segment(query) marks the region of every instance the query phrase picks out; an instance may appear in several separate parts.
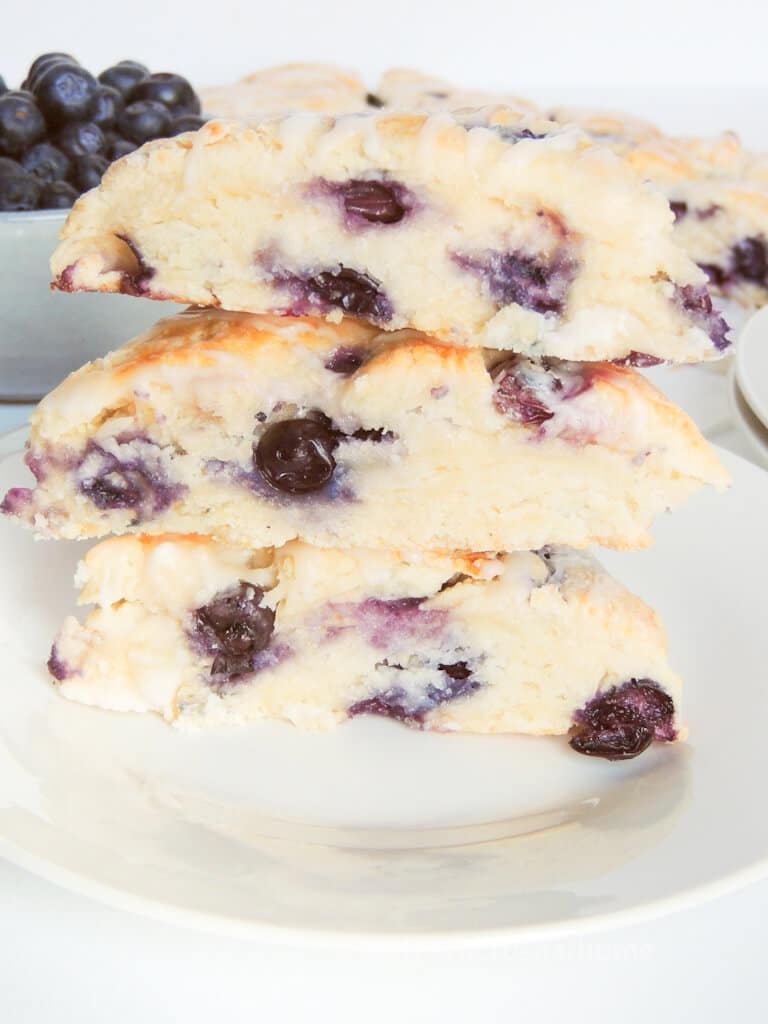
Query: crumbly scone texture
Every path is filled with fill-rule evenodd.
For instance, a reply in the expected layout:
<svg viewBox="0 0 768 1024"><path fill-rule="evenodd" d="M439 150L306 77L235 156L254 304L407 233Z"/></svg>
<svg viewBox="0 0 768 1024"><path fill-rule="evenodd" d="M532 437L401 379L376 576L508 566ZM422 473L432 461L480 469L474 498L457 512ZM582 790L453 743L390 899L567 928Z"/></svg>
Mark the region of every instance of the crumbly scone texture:
<svg viewBox="0 0 768 1024"><path fill-rule="evenodd" d="M363 317L386 330L417 328L453 344L583 360L623 358L633 353L685 363L719 357L728 346L726 322L712 308L703 273L673 240L671 211L663 196L640 181L632 168L575 128L520 117L516 111L500 107L454 114L373 113L333 117L298 113L265 120L255 127L213 121L196 132L150 143L111 166L98 188L79 199L67 220L51 264L55 286L64 290L114 291L245 311Z"/></svg>
<svg viewBox="0 0 768 1024"><path fill-rule="evenodd" d="M437 556L410 553L322 550L295 543L271 552L231 549L202 536L109 538L91 550L79 568L80 604L96 604L82 623L70 616L56 639L49 665L61 693L69 699L121 711L156 712L179 726L204 727L264 718L283 718L305 729L325 729L358 714L380 714L420 728L485 733L566 734L582 708L607 690L640 679L652 681L679 706L680 682L667 661L665 636L654 612L609 576L591 556L559 548L503 555ZM268 614L272 631L245 668L237 661L238 675L227 675L233 665L211 640L210 624L232 595L249 595L250 614ZM673 739L679 731L677 712L656 738Z"/></svg>
<svg viewBox="0 0 768 1024"><path fill-rule="evenodd" d="M748 311L764 305L768 299L768 158L745 149L732 131L710 138L691 138L666 135L653 123L622 113L563 105L539 110L529 102L527 111L563 124L576 124L597 142L607 146L665 194L675 215L675 239L707 274L711 291L735 303L737 308ZM508 103L523 110L525 102L502 93L487 91L468 91L415 70L399 69L384 72L376 91L387 108L419 110L455 110L467 106L483 106Z"/></svg>
<svg viewBox="0 0 768 1024"><path fill-rule="evenodd" d="M728 476L694 424L634 369L603 363L579 364L448 346L416 332L387 333L352 318L335 325L325 320L190 310L163 322L111 355L82 367L45 398L34 413L26 462L38 480L34 489L14 487L2 506L46 537L83 538L133 531L206 533L248 547L283 544L295 538L324 547L422 548L432 550L519 550L555 543L582 547L595 543L621 548L645 546L653 516L680 503L705 483L724 488ZM268 445L286 431L285 420L312 432L330 469L320 485L303 494L286 489L270 473Z"/></svg>

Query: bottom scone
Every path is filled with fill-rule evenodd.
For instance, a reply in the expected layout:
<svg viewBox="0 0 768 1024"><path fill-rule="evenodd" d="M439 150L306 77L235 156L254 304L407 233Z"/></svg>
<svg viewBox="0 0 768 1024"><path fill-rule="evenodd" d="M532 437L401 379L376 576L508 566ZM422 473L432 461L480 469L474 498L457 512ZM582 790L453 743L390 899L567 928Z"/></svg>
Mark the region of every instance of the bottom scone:
<svg viewBox="0 0 768 1024"><path fill-rule="evenodd" d="M665 636L654 612L614 580L590 556L563 547L500 555L438 555L320 549L294 542L277 549L244 550L197 535L131 536L111 538L92 548L78 568L81 604L96 604L83 623L68 617L54 644L48 667L64 697L118 711L155 711L177 724L202 724L279 717L304 728L324 729L364 713L385 716L418 728L481 733L570 734L570 745L581 753L615 759L637 756L654 740L669 741L678 738L679 679L667 664Z"/></svg>

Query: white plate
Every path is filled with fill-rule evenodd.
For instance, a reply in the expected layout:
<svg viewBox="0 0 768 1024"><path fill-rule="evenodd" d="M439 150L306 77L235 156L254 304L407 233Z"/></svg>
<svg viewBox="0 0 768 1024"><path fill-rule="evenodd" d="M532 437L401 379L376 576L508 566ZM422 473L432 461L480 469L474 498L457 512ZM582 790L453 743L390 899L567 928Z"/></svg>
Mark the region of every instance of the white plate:
<svg viewBox="0 0 768 1024"><path fill-rule="evenodd" d="M740 389L735 372L730 378L728 390L732 417L748 445L754 460L768 469L768 429L755 414L746 400Z"/></svg>
<svg viewBox="0 0 768 1024"><path fill-rule="evenodd" d="M768 307L764 307L750 318L741 331L736 351L736 378L743 397L756 417L761 421L764 426L768 426Z"/></svg>
<svg viewBox="0 0 768 1024"><path fill-rule="evenodd" d="M0 523L3 581L0 602L0 853L48 878L124 908L234 933L307 941L432 946L504 941L586 930L655 914L726 890L765 872L768 855L768 822L762 794L768 763L764 572L768 559L768 474L725 454L736 484L726 497L705 493L658 526L656 546L648 552L608 556L608 566L658 607L671 633L673 661L687 680L688 745L656 748L635 761L615 764L578 757L562 739L424 735L388 721L357 720L326 734L307 734L276 722L215 736L183 736L155 718L112 714L66 703L48 683L43 666L54 630L73 604L70 578L80 545L37 542L10 521ZM24 479L18 454L0 461L0 490Z"/></svg>

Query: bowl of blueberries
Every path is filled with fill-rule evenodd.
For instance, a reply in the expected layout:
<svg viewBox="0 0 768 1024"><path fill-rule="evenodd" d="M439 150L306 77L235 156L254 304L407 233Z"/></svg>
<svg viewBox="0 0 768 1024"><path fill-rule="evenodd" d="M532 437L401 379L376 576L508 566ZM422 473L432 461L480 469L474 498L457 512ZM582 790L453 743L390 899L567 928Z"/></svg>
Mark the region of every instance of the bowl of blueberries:
<svg viewBox="0 0 768 1024"><path fill-rule="evenodd" d="M0 264L5 268L0 278L0 314L4 326L0 339L0 400L34 400L49 390L75 367L118 346L156 321L161 314L153 301L117 295L64 295L50 290L48 262L69 209L81 194L98 185L107 166L151 140L196 130L205 122L195 90L183 76L167 72L153 73L138 61L124 60L94 75L67 53L46 53L34 59L19 89L10 89L0 77ZM169 315L177 307L162 309L162 315Z"/></svg>

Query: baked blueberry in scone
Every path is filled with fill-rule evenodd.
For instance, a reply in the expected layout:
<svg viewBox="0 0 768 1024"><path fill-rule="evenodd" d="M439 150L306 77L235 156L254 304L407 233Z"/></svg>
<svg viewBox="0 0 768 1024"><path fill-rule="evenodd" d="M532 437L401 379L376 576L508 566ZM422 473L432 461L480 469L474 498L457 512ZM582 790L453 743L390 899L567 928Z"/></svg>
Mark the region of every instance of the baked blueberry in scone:
<svg viewBox="0 0 768 1024"><path fill-rule="evenodd" d="M350 317L337 324L321 320L194 310L164 321L111 355L79 369L43 400L34 414L26 459L37 484L10 490L1 507L47 537L88 538L117 532L204 532L246 547L279 545L296 538L320 546L447 550L519 550L555 543L581 547L595 543L621 548L645 546L652 517L684 500L704 483L725 486L727 475L693 423L634 369L607 363L585 364L446 345L417 332L388 333Z"/></svg>
<svg viewBox="0 0 768 1024"><path fill-rule="evenodd" d="M339 116L291 114L262 121L256 126L211 121L199 131L149 143L111 167L98 187L74 205L51 263L55 287L67 291L112 291L250 312L363 318L387 331L414 327L449 343L577 360L624 359L634 352L682 363L717 358L729 345L726 322L711 306L704 274L673 239L673 218L666 198L641 181L633 169L577 129L525 117L512 109L500 107L449 114L372 112Z"/></svg>
<svg viewBox="0 0 768 1024"><path fill-rule="evenodd" d="M52 650L49 669L61 693L70 699L120 711L157 712L176 725L202 727L261 718L282 718L304 728L323 729L362 715L383 716L416 728L483 733L569 734L572 747L580 753L612 759L634 757L655 741L673 741L679 735L679 680L667 663L665 637L653 611L614 581L591 556L556 547L504 555L457 555L317 549L296 542L274 551L235 548L195 535L139 536L105 540L88 552L77 573L81 604L95 604L82 625L72 616L65 621Z"/></svg>

